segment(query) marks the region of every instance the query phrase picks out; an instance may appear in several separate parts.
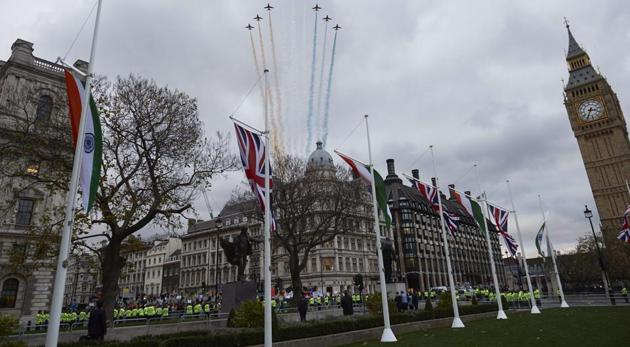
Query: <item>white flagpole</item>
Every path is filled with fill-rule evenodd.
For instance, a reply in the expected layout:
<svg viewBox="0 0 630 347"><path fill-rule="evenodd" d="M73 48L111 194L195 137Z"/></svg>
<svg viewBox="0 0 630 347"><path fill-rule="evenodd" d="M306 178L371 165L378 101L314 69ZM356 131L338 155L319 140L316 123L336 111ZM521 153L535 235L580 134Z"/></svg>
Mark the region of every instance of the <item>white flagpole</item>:
<svg viewBox="0 0 630 347"><path fill-rule="evenodd" d="M542 200L541 195L538 195L539 203L541 211L543 217L543 221L545 230L544 229L547 244L551 251L551 256L553 264L559 291L561 298L561 308L568 308L569 306L565 300L565 297L562 286L556 261L555 250L550 240L550 236L549 235L550 231L548 227L548 222L546 216L544 212Z"/></svg>
<svg viewBox="0 0 630 347"><path fill-rule="evenodd" d="M514 202L509 180L506 180L507 185L510 198L512 206L512 213L514 217L516 227L520 245L521 249L521 253L523 260L525 271L529 292L531 304L532 305L530 313L533 314L539 314L541 313L537 305L533 294L533 290L528 268L526 255L524 245L521 234Z"/></svg>
<svg viewBox="0 0 630 347"><path fill-rule="evenodd" d="M453 274L446 231L441 198L439 187L439 183L433 147L431 144L430 148L435 179L436 180L435 185L437 192L442 233L444 242L444 247L447 264L447 268L450 290L452 302L454 317L451 328L464 328L465 326L460 317L455 289Z"/></svg>
<svg viewBox="0 0 630 347"><path fill-rule="evenodd" d="M508 318L503 309L500 290L497 276L496 267L493 256L492 251L492 247L487 223L488 219L487 212L487 197L485 196L485 192L482 193L480 181L478 172L476 169L478 165L474 164L479 192L483 195L481 200L483 204L482 206L484 221L484 227L485 235L487 246L488 253L490 261L491 269L495 291L496 298L498 307L497 319L501 320Z"/></svg>
<svg viewBox="0 0 630 347"><path fill-rule="evenodd" d="M267 88L268 80L267 75L269 70L265 69L264 74L265 87L264 90L264 106L266 150L265 165L265 196L264 241L264 347L272 347L272 316L271 293L271 237L270 233L271 219L270 193L270 163L271 149L269 145L268 112Z"/></svg>
<svg viewBox="0 0 630 347"><path fill-rule="evenodd" d="M625 180L626 187L629 194L630 196L630 183L629 185L628 180Z"/></svg>
<svg viewBox="0 0 630 347"><path fill-rule="evenodd" d="M385 275L384 270L384 265L382 251L382 247L380 235L380 227L379 223L375 181L374 168L372 160L371 145L368 120L368 115L365 115L365 121L367 137L370 173L372 177L371 182L374 223L373 222L373 227L376 239L379 271L380 287L382 302L384 329L381 338L381 342L396 342L397 340L391 328L388 307L388 300Z"/></svg>
<svg viewBox="0 0 630 347"><path fill-rule="evenodd" d="M91 91L91 83L95 62L95 56L98 33L98 26L100 17L102 0L99 0L95 20L95 25L94 29L85 88L85 94L82 107L82 111L74 156L72 172L68 194L63 227L55 275L55 279L50 310L50 317L45 346L48 347L56 347L58 343L61 314L63 303L65 284L67 273L67 260L69 251L73 225L77 190L84 148L84 132Z"/></svg>

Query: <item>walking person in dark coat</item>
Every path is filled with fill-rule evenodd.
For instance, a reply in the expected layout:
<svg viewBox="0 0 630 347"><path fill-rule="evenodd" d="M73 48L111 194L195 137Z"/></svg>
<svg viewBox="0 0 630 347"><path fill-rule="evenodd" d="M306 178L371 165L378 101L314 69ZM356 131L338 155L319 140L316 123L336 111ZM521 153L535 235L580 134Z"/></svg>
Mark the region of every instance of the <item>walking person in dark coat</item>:
<svg viewBox="0 0 630 347"><path fill-rule="evenodd" d="M90 314L88 325L88 335L91 340L103 340L107 330L106 318L106 314L102 307L103 307L103 303L100 299L97 303L96 307Z"/></svg>
<svg viewBox="0 0 630 347"><path fill-rule="evenodd" d="M306 316L308 309L308 300L304 297L302 297L299 302L298 306L298 310L300 317L300 319L302 322L306 321Z"/></svg>
<svg viewBox="0 0 630 347"><path fill-rule="evenodd" d="M353 304L351 296L349 295L347 291L346 291L341 299L341 306L343 310L343 314L346 316L349 315L353 315Z"/></svg>

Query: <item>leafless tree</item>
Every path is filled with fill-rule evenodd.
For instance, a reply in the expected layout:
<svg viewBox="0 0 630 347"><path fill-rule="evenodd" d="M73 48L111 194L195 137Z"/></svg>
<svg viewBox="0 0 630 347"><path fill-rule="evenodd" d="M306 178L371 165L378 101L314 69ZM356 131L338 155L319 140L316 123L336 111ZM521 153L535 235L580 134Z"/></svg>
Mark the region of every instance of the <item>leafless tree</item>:
<svg viewBox="0 0 630 347"><path fill-rule="evenodd" d="M365 189L361 182L352 180L349 172L339 167L334 170L310 170L303 160L295 157L283 156L274 161L272 205L278 228L272 237L274 250L281 250L286 254L291 275L291 282L296 300L302 297L302 287L301 273L305 268L312 252L318 247L334 240L337 235L348 233L354 225L348 221L363 215L362 209L366 207Z"/></svg>

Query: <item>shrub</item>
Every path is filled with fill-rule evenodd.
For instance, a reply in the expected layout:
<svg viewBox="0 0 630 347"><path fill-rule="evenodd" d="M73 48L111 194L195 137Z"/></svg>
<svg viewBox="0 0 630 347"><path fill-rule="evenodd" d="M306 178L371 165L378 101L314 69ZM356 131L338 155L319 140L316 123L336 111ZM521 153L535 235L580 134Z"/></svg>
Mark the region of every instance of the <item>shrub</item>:
<svg viewBox="0 0 630 347"><path fill-rule="evenodd" d="M255 300L248 300L242 302L237 308L233 310L234 312L231 322L231 326L239 328L264 328L264 310L263 305L259 302Z"/></svg>
<svg viewBox="0 0 630 347"><path fill-rule="evenodd" d="M0 341L3 341L4 336L6 336L10 335L15 332L18 327L18 320L12 316L8 315L0 314Z"/></svg>
<svg viewBox="0 0 630 347"><path fill-rule="evenodd" d="M368 310L371 314L382 315L382 298L380 293L373 293L375 294L370 294L366 302L366 307L367 305ZM391 300L388 300L388 307L390 314L397 311L395 303Z"/></svg>
<svg viewBox="0 0 630 347"><path fill-rule="evenodd" d="M437 306L438 310L449 310L449 308L452 312L452 299L450 293L451 292L445 291L440 294L439 302Z"/></svg>
<svg viewBox="0 0 630 347"><path fill-rule="evenodd" d="M478 301L476 295L473 294L471 301L472 306L473 305L477 305L478 303Z"/></svg>
<svg viewBox="0 0 630 347"><path fill-rule="evenodd" d="M234 308L232 308L229 313L226 324L227 327L234 327L234 325L233 320L235 315L235 311Z"/></svg>
<svg viewBox="0 0 630 347"><path fill-rule="evenodd" d="M430 297L426 297L425 302L425 306L424 310L427 312L432 312L433 310L433 305L431 300Z"/></svg>

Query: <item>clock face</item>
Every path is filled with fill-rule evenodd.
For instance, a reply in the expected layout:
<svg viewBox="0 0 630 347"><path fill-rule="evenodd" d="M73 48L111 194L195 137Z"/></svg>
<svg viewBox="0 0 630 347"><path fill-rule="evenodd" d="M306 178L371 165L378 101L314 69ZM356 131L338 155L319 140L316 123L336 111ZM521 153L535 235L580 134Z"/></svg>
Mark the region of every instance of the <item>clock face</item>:
<svg viewBox="0 0 630 347"><path fill-rule="evenodd" d="M599 101L593 100L587 100L580 105L578 110L578 114L581 119L585 121L592 121L600 118L603 113L603 105Z"/></svg>

